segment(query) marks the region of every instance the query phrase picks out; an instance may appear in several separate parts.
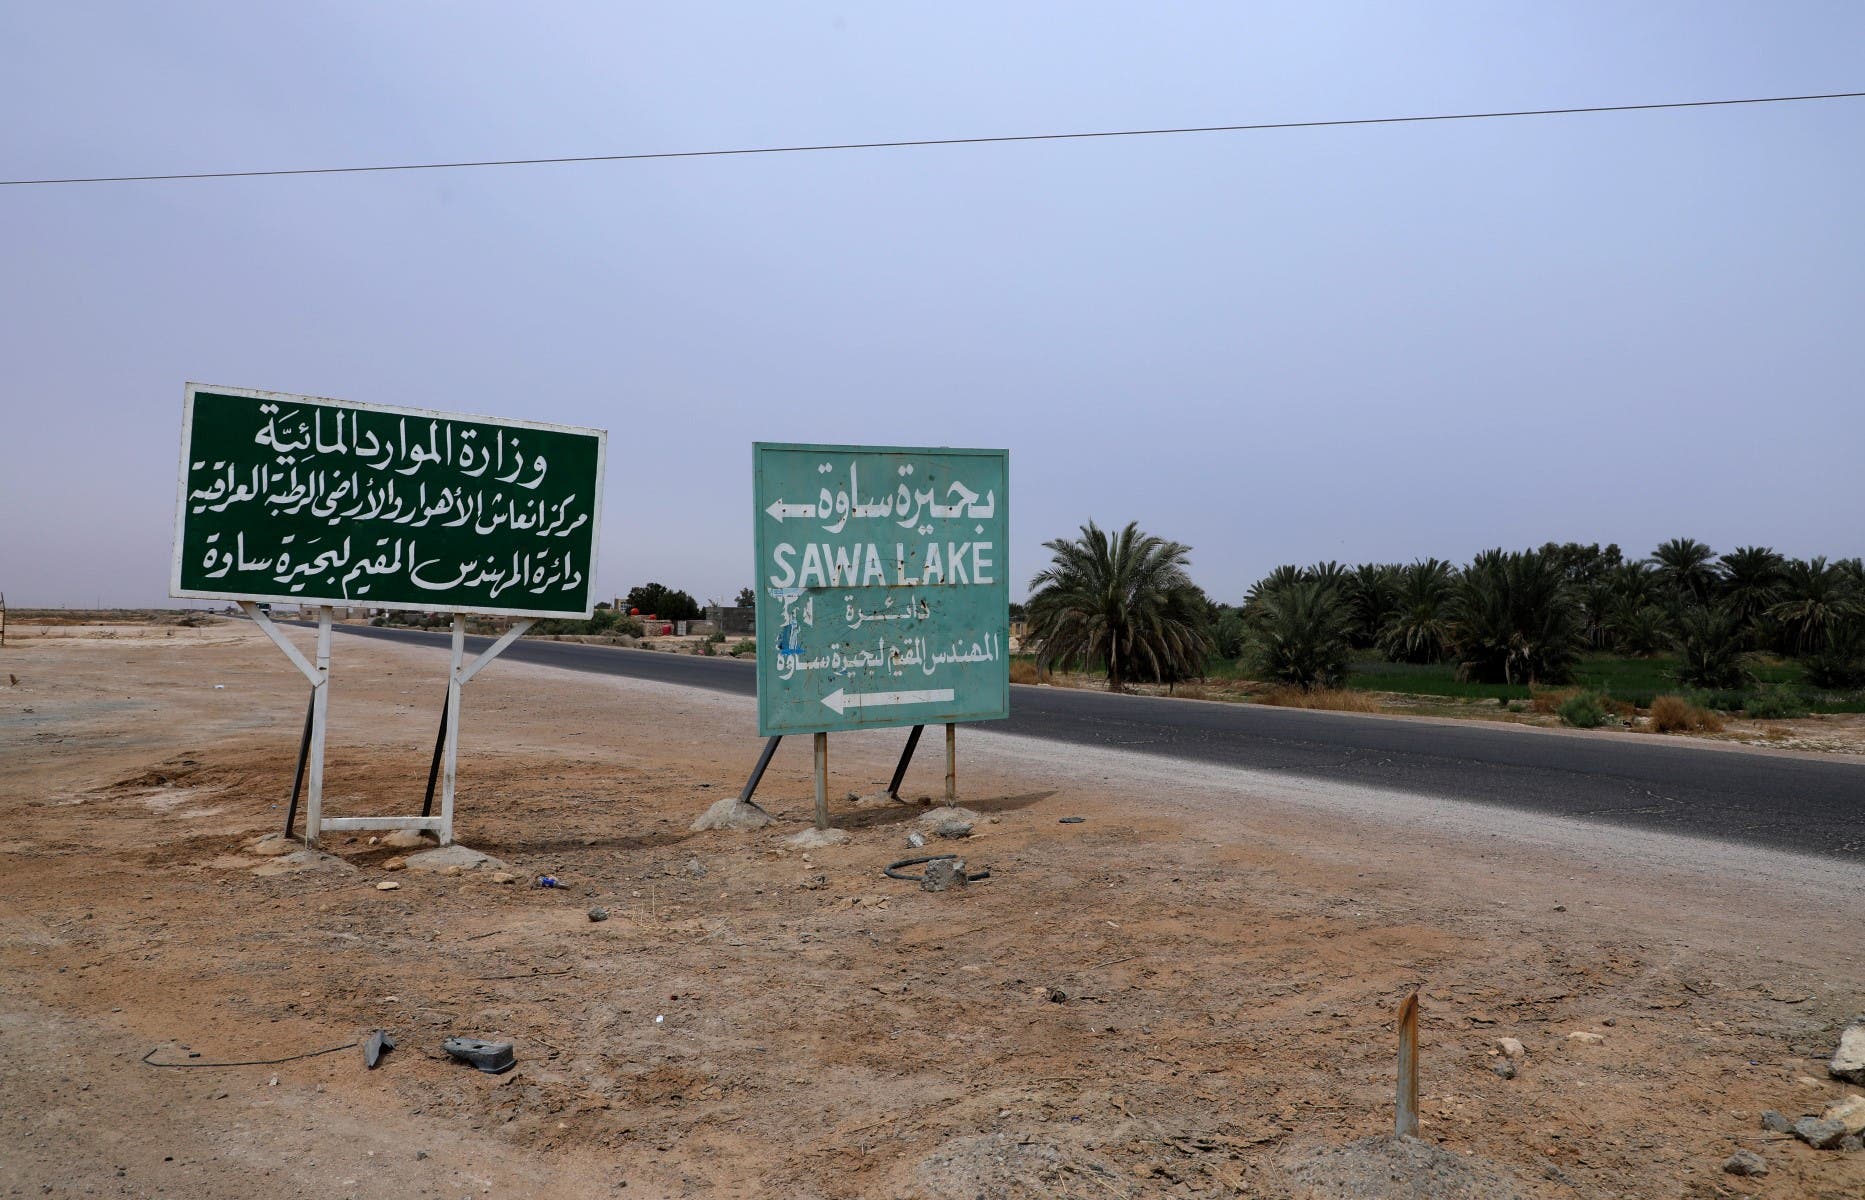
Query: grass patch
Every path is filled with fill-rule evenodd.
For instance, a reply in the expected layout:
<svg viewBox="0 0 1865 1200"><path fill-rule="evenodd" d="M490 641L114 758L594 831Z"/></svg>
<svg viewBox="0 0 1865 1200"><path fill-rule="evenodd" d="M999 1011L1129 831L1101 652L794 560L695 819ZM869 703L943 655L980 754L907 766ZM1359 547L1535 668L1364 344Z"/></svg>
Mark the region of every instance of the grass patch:
<svg viewBox="0 0 1865 1200"><path fill-rule="evenodd" d="M1273 688L1257 697L1258 702L1272 706L1323 710L1374 713L1381 711L1377 702L1369 695L1350 689L1316 688L1312 690L1284 686Z"/></svg>
<svg viewBox="0 0 1865 1200"><path fill-rule="evenodd" d="M1011 658L1009 666L1009 681L1014 684L1035 684L1042 681L1042 676L1034 660L1020 656Z"/></svg>

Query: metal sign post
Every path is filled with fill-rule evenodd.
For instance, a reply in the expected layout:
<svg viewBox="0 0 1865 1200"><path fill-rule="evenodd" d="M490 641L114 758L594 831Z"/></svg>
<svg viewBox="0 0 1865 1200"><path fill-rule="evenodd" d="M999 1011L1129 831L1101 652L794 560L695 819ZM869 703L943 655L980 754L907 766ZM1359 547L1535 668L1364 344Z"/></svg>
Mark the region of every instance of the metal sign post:
<svg viewBox="0 0 1865 1200"><path fill-rule="evenodd" d="M817 824L827 827L826 740L831 731L913 726L888 791L895 799L924 725L946 725L946 803L956 803L956 723L1008 717L1008 454L1002 450L756 443L754 447L756 579L766 598L756 605L759 732L768 738L807 732L816 738Z"/></svg>
<svg viewBox="0 0 1865 1200"><path fill-rule="evenodd" d="M302 792L307 844L331 830L424 829L452 842L462 688L542 616L590 618L607 435L603 431L189 383L185 393L171 596L235 600L307 679L312 688L286 825L288 836ZM421 816L324 817L322 806L333 609L357 606L451 612L452 640L446 700ZM267 601L317 609L316 648L309 660L279 631L266 610ZM506 633L470 663L465 660L465 616L469 613L519 618ZM441 786L441 812L431 811L436 774Z"/></svg>

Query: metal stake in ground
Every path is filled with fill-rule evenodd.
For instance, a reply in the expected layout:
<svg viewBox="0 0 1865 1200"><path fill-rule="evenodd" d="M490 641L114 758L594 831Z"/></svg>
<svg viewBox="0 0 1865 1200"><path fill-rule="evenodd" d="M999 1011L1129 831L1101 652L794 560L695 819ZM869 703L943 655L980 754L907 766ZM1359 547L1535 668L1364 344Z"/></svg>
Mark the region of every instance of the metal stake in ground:
<svg viewBox="0 0 1865 1200"><path fill-rule="evenodd" d="M1419 1129L1418 1110L1418 996L1415 990L1400 1005L1398 1019L1399 1048L1395 1132L1397 1136L1417 1137Z"/></svg>
<svg viewBox="0 0 1865 1200"><path fill-rule="evenodd" d="M830 827L827 802L828 736L827 732L818 732L813 735L814 741L815 828L826 831Z"/></svg>
<svg viewBox="0 0 1865 1200"><path fill-rule="evenodd" d="M946 806L954 806L956 802L956 723L945 723L945 757L946 761L944 802Z"/></svg>
<svg viewBox="0 0 1865 1200"><path fill-rule="evenodd" d="M924 729L924 725L914 725L898 762L887 792L888 796L896 801L900 800L899 791L907 770Z"/></svg>
<svg viewBox="0 0 1865 1200"><path fill-rule="evenodd" d="M291 794L282 834L284 838L290 839L304 781L311 742L316 694L314 690L307 702L307 706Z"/></svg>

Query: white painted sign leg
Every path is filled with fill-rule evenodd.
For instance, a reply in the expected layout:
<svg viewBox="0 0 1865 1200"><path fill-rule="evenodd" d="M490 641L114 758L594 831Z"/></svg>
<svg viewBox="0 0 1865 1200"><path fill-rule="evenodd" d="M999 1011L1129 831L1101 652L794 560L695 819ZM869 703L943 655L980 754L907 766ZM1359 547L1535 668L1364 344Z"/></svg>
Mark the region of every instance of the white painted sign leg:
<svg viewBox="0 0 1865 1200"><path fill-rule="evenodd" d="M333 610L327 605L319 608L314 665L315 674L312 713L312 735L309 758L306 804L305 836L307 845L316 846L321 832L321 809L328 708Z"/></svg>
<svg viewBox="0 0 1865 1200"><path fill-rule="evenodd" d="M452 637L447 704L448 710L444 754L441 820L438 832L439 843L444 846L452 844L452 829L457 770L461 692L464 681L463 666L465 630L465 615L455 613L452 623Z"/></svg>

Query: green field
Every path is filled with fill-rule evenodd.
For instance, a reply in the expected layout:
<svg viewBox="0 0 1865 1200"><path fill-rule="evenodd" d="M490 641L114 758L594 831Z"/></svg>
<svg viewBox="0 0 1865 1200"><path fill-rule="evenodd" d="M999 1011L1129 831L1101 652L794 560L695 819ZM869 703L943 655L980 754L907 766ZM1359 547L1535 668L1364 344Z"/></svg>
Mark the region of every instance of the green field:
<svg viewBox="0 0 1865 1200"><path fill-rule="evenodd" d="M1584 688L1644 708L1658 695L1681 694L1704 706L1727 712L1742 710L1757 690L1788 691L1808 711L1818 713L1865 712L1865 692L1829 692L1807 687L1801 666L1790 660L1765 657L1749 664L1756 683L1751 687L1728 692L1704 693L1682 687L1675 680L1676 656L1630 657L1591 653L1581 659L1572 682L1560 686ZM1349 689L1461 700L1526 701L1532 696L1529 686L1459 681L1455 664L1410 664L1389 662L1370 650L1356 654L1346 685ZM1254 680L1254 676L1237 662L1213 658L1207 666L1206 678L1213 681ZM1034 664L1034 655L1021 654L1013 657ZM1091 674L1099 664L1089 665Z"/></svg>
<svg viewBox="0 0 1865 1200"><path fill-rule="evenodd" d="M1752 689L1696 696L1675 680L1676 659L1672 656L1627 657L1593 653L1582 658L1571 684L1646 708L1657 695L1688 694L1702 702L1725 711L1741 708ZM1486 684L1458 681L1454 664L1419 665L1388 662L1374 655L1362 653L1354 662L1346 685L1354 689L1465 699L1528 700L1531 690L1525 685ZM1801 666L1790 660L1766 659L1750 665L1758 688L1792 689L1812 712L1865 712L1865 694L1819 692L1805 687Z"/></svg>

